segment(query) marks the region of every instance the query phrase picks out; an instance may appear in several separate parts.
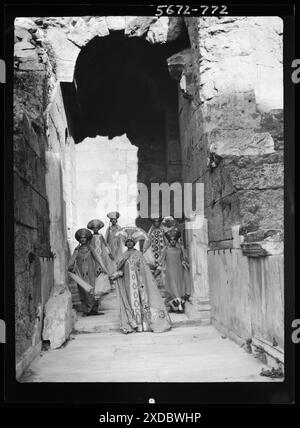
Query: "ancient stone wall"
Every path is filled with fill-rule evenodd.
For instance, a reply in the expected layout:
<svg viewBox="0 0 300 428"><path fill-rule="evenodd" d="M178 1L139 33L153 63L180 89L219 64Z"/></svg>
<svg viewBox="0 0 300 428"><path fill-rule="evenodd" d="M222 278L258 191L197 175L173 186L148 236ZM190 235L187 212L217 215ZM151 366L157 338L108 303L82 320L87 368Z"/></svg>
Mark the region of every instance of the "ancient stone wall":
<svg viewBox="0 0 300 428"><path fill-rule="evenodd" d="M171 75L178 81L179 105L178 109L184 182L204 183L204 220L197 214L199 227L189 231L191 265L194 281L195 296L200 308L206 301L211 303L211 316L215 325L235 339L246 340L250 338L268 346L275 353L273 342L283 346L283 216L283 107L282 22L280 18L272 17L209 17L205 18L186 18L185 22L189 32L191 46L167 59Z"/></svg>
<svg viewBox="0 0 300 428"><path fill-rule="evenodd" d="M43 38L40 30L30 18L17 18L15 22L14 79L14 175L15 257L16 346L17 376L21 374L23 369L34 357L41 347L44 308L54 283L66 286L66 260L68 253L66 232L65 197L62 186L65 164L65 149L67 126L59 85L56 79L56 65L50 45Z"/></svg>
<svg viewBox="0 0 300 428"><path fill-rule="evenodd" d="M45 183L46 165L45 153L47 146L46 125L43 113L47 106L50 89L47 74L51 72L51 66L47 61L43 51L37 46L35 35L22 26L16 25L15 36L14 112L14 195L15 205L14 209L15 221L15 279L16 357L18 361L22 354L30 347L36 344L34 337L36 326L39 322L42 300L41 277L42 271L41 260L51 260L51 252L49 230L49 209ZM51 273L45 277L45 288L51 281Z"/></svg>
<svg viewBox="0 0 300 428"><path fill-rule="evenodd" d="M182 170L181 151L180 136L179 132L178 109L178 100L177 87L173 94L173 97L169 101L166 113L166 152L167 182L169 183L178 182L182 183Z"/></svg>
<svg viewBox="0 0 300 428"><path fill-rule="evenodd" d="M66 266L70 252L68 245L67 222L72 224L72 218L67 218L67 205L70 212L70 205L72 202L72 189L76 182L69 188L66 185L66 176L67 158L72 158L70 151L75 149L70 136L68 137L69 133L60 86L58 83L52 94L52 98L45 113L47 128L47 138L48 144L46 152L46 162L47 166L46 179L46 187L50 211L50 241L52 250L56 256L54 260L54 280L56 285L67 284L67 279Z"/></svg>
<svg viewBox="0 0 300 428"><path fill-rule="evenodd" d="M187 178L191 180L202 180L205 184L205 215L208 220L209 243L213 247L232 247L232 239L231 226L240 224L240 233L245 237L245 241L259 241L274 254L279 248L271 250L270 237L273 236L275 242L282 240L283 222L283 83L282 56L282 22L280 18L246 17L215 18L214 17L186 19L191 41L191 62L187 64L181 80L180 103L179 110L183 147L184 171Z"/></svg>
<svg viewBox="0 0 300 428"><path fill-rule="evenodd" d="M179 81L179 113L184 179L193 182L204 182L205 214L208 225L207 249L209 253L207 264L209 291L213 323L235 338L260 340L274 350L273 342L283 346L283 291L282 287L283 253L283 83L282 56L282 22L280 18L245 17L211 18L185 19L191 41L191 48L169 58L169 67ZM205 263L198 260L199 252L195 252L194 263L200 274L204 271ZM203 290L205 282L199 274L199 292ZM205 245L205 239L195 232L195 239ZM245 247L250 255L260 256L255 259L245 256ZM278 322L274 328L274 318Z"/></svg>

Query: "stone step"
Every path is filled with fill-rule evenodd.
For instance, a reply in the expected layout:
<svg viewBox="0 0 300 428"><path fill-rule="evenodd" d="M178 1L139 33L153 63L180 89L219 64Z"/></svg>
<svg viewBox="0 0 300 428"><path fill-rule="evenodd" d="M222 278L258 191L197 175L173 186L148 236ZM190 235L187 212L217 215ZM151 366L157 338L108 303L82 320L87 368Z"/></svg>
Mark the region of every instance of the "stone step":
<svg viewBox="0 0 300 428"><path fill-rule="evenodd" d="M74 326L73 332L74 334L89 333L95 333L120 331L119 316L115 291L114 291L104 298L101 303L101 309L104 314L102 315L88 316L84 316L78 312L78 318ZM208 325L210 324L210 313L206 311L202 311L199 315L197 319L188 318L186 314L171 313L169 314L172 322L172 328Z"/></svg>
<svg viewBox="0 0 300 428"><path fill-rule="evenodd" d="M77 320L74 326L73 334L111 332L120 330L120 327L117 310L114 314L108 314L114 316L101 315L91 316L87 317L79 315ZM197 320L193 320L189 319L183 314L175 314L171 313L170 316L172 323L172 328L184 327L195 326L206 326L210 324L210 318L204 318Z"/></svg>
<svg viewBox="0 0 300 428"><path fill-rule="evenodd" d="M211 306L210 303L198 302L196 304L198 308L198 310L205 311L209 311L211 310Z"/></svg>

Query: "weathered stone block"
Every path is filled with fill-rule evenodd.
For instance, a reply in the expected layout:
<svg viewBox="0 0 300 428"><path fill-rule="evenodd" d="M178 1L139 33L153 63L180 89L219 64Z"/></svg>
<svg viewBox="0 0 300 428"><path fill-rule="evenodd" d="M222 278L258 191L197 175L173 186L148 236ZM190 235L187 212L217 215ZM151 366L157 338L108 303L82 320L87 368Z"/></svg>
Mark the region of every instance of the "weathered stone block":
<svg viewBox="0 0 300 428"><path fill-rule="evenodd" d="M125 17L121 16L108 16L105 18L106 20L107 27L109 31L123 31L125 28Z"/></svg>
<svg viewBox="0 0 300 428"><path fill-rule="evenodd" d="M155 17L151 16L152 17L146 17L126 16L125 36L126 35L132 37L140 37L144 35L148 30L151 24L157 20L159 18Z"/></svg>
<svg viewBox="0 0 300 428"><path fill-rule="evenodd" d="M255 95L253 90L245 92L235 92L232 90L218 96L212 101L206 105L205 115L205 119L210 121L207 131L212 130L215 128L222 128L236 130L242 129L257 128L259 127L261 115L257 112L256 108ZM212 82L212 73L208 71L201 75L201 85Z"/></svg>
<svg viewBox="0 0 300 428"><path fill-rule="evenodd" d="M68 288L64 286L55 286L52 290L48 301L45 306L45 313L43 333L43 340L49 340L51 349L55 349L63 345L68 338L72 330L74 321L72 307L72 297Z"/></svg>
<svg viewBox="0 0 300 428"><path fill-rule="evenodd" d="M36 61L37 63L39 59L38 56L37 52L33 49L27 49L23 50L21 49L19 50L15 50L14 52L14 56L18 57L18 59L22 62L32 61L32 62Z"/></svg>
<svg viewBox="0 0 300 428"><path fill-rule="evenodd" d="M284 212L283 207L283 189L278 189L256 190L247 190L238 192L241 221L241 226L246 228L245 231L249 232L254 231L260 228L267 230L270 229L276 229L283 230L283 216Z"/></svg>
<svg viewBox="0 0 300 428"><path fill-rule="evenodd" d="M221 163L215 168L210 172L205 173L205 185L206 183L205 192L205 206L211 206L216 203L220 199L231 194L235 193L235 188L234 188L230 174L230 172L222 160Z"/></svg>
<svg viewBox="0 0 300 428"><path fill-rule="evenodd" d="M15 36L19 39L23 40L24 39L28 41L32 38L32 36L30 32L24 28L23 28L19 26L15 26Z"/></svg>
<svg viewBox="0 0 300 428"><path fill-rule="evenodd" d="M37 227L37 222L35 214L35 208L34 204L36 198L31 188L22 182L22 181L15 173L14 184L14 194L15 204L14 209L15 219L21 222L26 224L30 227L34 229Z"/></svg>
<svg viewBox="0 0 300 428"><path fill-rule="evenodd" d="M153 44L158 43L160 44L175 40L182 34L184 26L183 22L183 18L179 17L171 17L163 16L158 18L158 20L151 25L148 31L146 38L149 42Z"/></svg>
<svg viewBox="0 0 300 428"><path fill-rule="evenodd" d="M79 18L76 23L74 27L68 35L68 39L80 47L84 46L93 38L97 35L95 29L87 24L84 19L80 18Z"/></svg>
<svg viewBox="0 0 300 428"><path fill-rule="evenodd" d="M15 312L16 351L17 361L21 355L32 343L38 313L37 310L40 302L38 292L35 288L37 285L35 270L36 267L34 263L30 263L28 256L30 252L34 251L34 245L37 238L37 234L35 230L17 224L15 227Z"/></svg>
<svg viewBox="0 0 300 428"><path fill-rule="evenodd" d="M30 187L35 191L41 195L44 195L44 182L43 178L45 173L45 167L43 162L37 155L35 151L31 150L29 145L25 142L23 138L14 138L14 165L15 171L19 177L19 179L24 179L24 184Z"/></svg>
<svg viewBox="0 0 300 428"><path fill-rule="evenodd" d="M46 91L45 82L46 72L33 73L29 73L26 71L22 71L14 73L14 126L18 126L18 121L22 119L24 111L30 120L34 119L41 121L42 116L46 107Z"/></svg>
<svg viewBox="0 0 300 428"><path fill-rule="evenodd" d="M248 166L238 167L234 161L229 165L228 164L226 168L231 180L233 185L237 190L246 189L259 189L276 188L283 187L284 173L284 167L283 163L268 163L266 158L266 162L261 165L256 166L249 162Z"/></svg>
<svg viewBox="0 0 300 428"><path fill-rule="evenodd" d="M41 71L45 70L45 65L37 60L29 60L31 61L21 62L18 68L22 71Z"/></svg>
<svg viewBox="0 0 300 428"><path fill-rule="evenodd" d="M241 246L242 251L243 255L250 257L256 258L261 257L265 257L268 255L270 255L260 244L256 243L242 243Z"/></svg>
<svg viewBox="0 0 300 428"><path fill-rule="evenodd" d="M32 18L28 18L19 17L15 19L14 23L15 27L23 28L27 30L32 30L30 29L36 28L36 25Z"/></svg>
<svg viewBox="0 0 300 428"><path fill-rule="evenodd" d="M102 37L109 35L109 31L105 17L92 17L90 21L89 20L89 25L95 32L97 36Z"/></svg>
<svg viewBox="0 0 300 428"><path fill-rule="evenodd" d="M58 80L65 81L73 81L74 70L75 66L76 60L81 49L73 43L72 37L74 36L74 40L78 40L76 38L76 30L70 30L70 37L60 30L56 28L48 28L46 35L47 41L49 42L53 49L55 56L56 68L57 76ZM96 34L96 29L94 29L94 30Z"/></svg>
<svg viewBox="0 0 300 428"><path fill-rule="evenodd" d="M222 157L231 156L254 156L266 154L274 152L274 143L273 139L269 133L253 133L253 130L227 130L215 129L209 136L210 141L213 141L210 147L210 151Z"/></svg>

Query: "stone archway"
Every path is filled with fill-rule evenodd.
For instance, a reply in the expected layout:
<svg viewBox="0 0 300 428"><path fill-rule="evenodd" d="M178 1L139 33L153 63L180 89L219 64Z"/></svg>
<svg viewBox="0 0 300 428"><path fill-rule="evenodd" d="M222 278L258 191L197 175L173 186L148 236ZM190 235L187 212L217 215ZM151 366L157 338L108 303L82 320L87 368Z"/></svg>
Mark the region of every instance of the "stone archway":
<svg viewBox="0 0 300 428"><path fill-rule="evenodd" d="M140 17L134 16L116 17L105 17L81 17L59 18L36 18L35 22L43 31L41 35L53 49L53 54L57 69L57 80L65 82L72 82L74 78L74 74L76 61L81 49L96 37L103 38L117 31L123 32L125 38L137 37L144 39L153 45L169 43L179 39L186 34L186 28L183 18L177 17Z"/></svg>

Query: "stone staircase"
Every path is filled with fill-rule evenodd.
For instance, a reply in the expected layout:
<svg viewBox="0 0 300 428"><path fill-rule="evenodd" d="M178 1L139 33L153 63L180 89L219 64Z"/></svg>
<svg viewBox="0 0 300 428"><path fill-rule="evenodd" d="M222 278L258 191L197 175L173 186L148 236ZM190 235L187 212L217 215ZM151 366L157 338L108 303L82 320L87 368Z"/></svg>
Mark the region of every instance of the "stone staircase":
<svg viewBox="0 0 300 428"><path fill-rule="evenodd" d="M119 319L116 296L116 292L114 291L103 298L101 308L105 315L85 316L79 312L77 320L75 323L73 332L74 334L89 333L113 332L120 331ZM205 325L210 324L210 320L206 318L195 319L191 319L184 313L180 314L174 313L170 313L170 317L172 322L172 328Z"/></svg>

